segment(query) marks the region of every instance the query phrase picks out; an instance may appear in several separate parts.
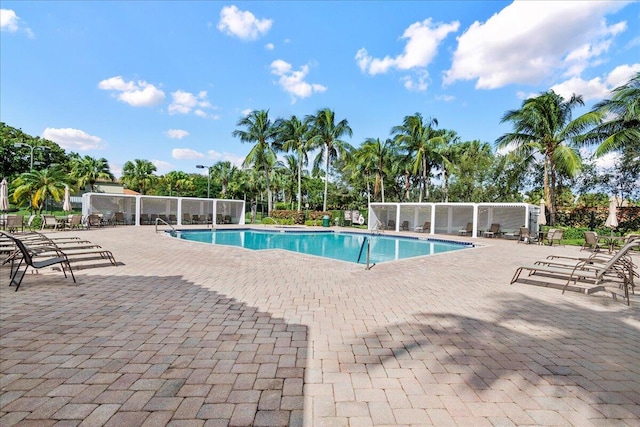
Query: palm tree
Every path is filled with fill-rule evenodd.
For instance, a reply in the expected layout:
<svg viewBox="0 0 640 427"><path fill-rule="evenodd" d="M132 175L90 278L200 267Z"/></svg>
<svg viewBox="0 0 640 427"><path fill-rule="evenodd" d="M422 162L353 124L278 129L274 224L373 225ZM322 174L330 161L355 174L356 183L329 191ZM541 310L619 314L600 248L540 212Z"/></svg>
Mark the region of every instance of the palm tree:
<svg viewBox="0 0 640 427"><path fill-rule="evenodd" d="M30 208L40 213L44 206L46 200L50 195L56 202L60 202L64 196L65 186L69 184L66 182L67 174L62 170L58 168L50 168L41 170L33 170L29 172L23 173L16 179L16 188L13 195L15 202L19 204L28 204Z"/></svg>
<svg viewBox="0 0 640 427"><path fill-rule="evenodd" d="M629 82L613 90L613 95L611 99L607 99L595 105L592 111L600 114L604 121L595 127L593 131L586 135L582 142L589 144L600 143L595 152L597 158L609 152L627 148L634 150L637 154L640 150L640 73L637 73Z"/></svg>
<svg viewBox="0 0 640 427"><path fill-rule="evenodd" d="M226 198L227 191L229 183L235 176L238 172L238 168L232 164L228 161L221 161L213 165L212 172L212 178L219 180L221 184L221 197Z"/></svg>
<svg viewBox="0 0 640 427"><path fill-rule="evenodd" d="M431 173L432 168L438 163L439 159L437 153L437 145L442 139L434 128L438 123L437 119L431 118L425 120L419 112L413 115L404 117L403 124L392 128L392 135L396 136L395 142L406 151L411 159L415 154L415 159L413 162L413 174L421 173L420 183L421 183L419 198L419 202L422 202L424 196L426 200L429 200L429 193Z"/></svg>
<svg viewBox="0 0 640 427"><path fill-rule="evenodd" d="M255 168L263 171L267 190L268 206L268 211L271 212L273 203L272 196L270 179L271 165L275 164L276 154L273 144L277 133L277 129L272 123L268 115L268 111L262 110L254 110L248 115L238 121L237 126L245 127L246 130L237 130L233 131L232 135L239 138L243 142L256 143L246 157L243 163L243 167L253 166Z"/></svg>
<svg viewBox="0 0 640 427"><path fill-rule="evenodd" d="M182 195L195 189L195 185L193 179L193 177L186 173L181 171L171 171L165 175L162 179L167 186L169 190L169 196L171 196L174 190L178 196Z"/></svg>
<svg viewBox="0 0 640 427"><path fill-rule="evenodd" d="M131 189L139 192L144 195L151 186L155 177L154 173L157 170L155 165L148 160L136 159L132 162L128 161L124 164L123 169L122 181Z"/></svg>
<svg viewBox="0 0 640 427"><path fill-rule="evenodd" d="M318 168L323 159L325 163L325 180L323 202L323 211L327 211L329 169L332 162L339 157L346 156L352 148L351 145L339 139L345 135L352 136L352 130L349 126L348 121L344 119L335 124L335 112L327 108L318 111L315 115L306 118L311 124L312 128L311 133L310 146L316 148L323 148L314 160L314 167Z"/></svg>
<svg viewBox="0 0 640 427"><path fill-rule="evenodd" d="M278 143L284 151L288 152L292 151L297 154L297 210L301 212L302 168L308 164L309 136L310 127L308 118L301 122L294 114L290 119L286 120L282 119L276 120L275 125L278 130Z"/></svg>
<svg viewBox="0 0 640 427"><path fill-rule="evenodd" d="M84 157L76 157L71 159L71 174L74 179L76 179L78 187L84 188L89 184L91 192L95 191L95 183L99 180L105 180L114 181L116 177L111 173L108 161L104 158L97 159L87 155Z"/></svg>
<svg viewBox="0 0 640 427"><path fill-rule="evenodd" d="M573 144L580 139L585 130L599 121L598 114L588 113L572 121L572 108L584 105L582 97L574 95L567 101L560 95L551 90L535 98L526 99L523 103L521 109L507 111L500 122L513 122L514 131L506 134L496 140L497 148L504 149L512 147L517 154L530 161L536 161L536 153L543 162L543 185L546 205L550 214L550 224L555 225L556 201L556 182L559 171L573 177L581 170L581 161L579 153Z"/></svg>
<svg viewBox="0 0 640 427"><path fill-rule="evenodd" d="M445 143L440 147L439 152L441 163L443 187L444 201L445 203L449 201L449 180L458 162L460 154L459 138L455 131L451 130L444 130L442 133L442 137Z"/></svg>
<svg viewBox="0 0 640 427"><path fill-rule="evenodd" d="M384 204L385 199L384 184L385 171L392 149L392 142L389 138L382 144L379 138L367 138L353 157L357 157L362 163L373 166L370 169L374 171L376 176L373 193L375 198L380 191L381 194L381 200Z"/></svg>

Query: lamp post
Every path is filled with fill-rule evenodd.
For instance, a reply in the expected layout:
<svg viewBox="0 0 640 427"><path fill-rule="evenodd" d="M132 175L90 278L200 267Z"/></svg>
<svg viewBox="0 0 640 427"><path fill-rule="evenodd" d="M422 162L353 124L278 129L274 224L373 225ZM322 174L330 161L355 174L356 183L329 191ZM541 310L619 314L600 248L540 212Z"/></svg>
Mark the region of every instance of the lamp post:
<svg viewBox="0 0 640 427"><path fill-rule="evenodd" d="M210 198L210 186L211 174L211 170L212 166L200 165L196 165L196 168L203 169L207 169L207 198Z"/></svg>
<svg viewBox="0 0 640 427"><path fill-rule="evenodd" d="M19 142L15 143L14 142L14 147L18 148L22 148L27 147L30 149L30 171L32 171L33 170L34 160L33 158L35 149L38 148L44 151L46 151L50 149L49 147L44 146L30 145L25 143Z"/></svg>

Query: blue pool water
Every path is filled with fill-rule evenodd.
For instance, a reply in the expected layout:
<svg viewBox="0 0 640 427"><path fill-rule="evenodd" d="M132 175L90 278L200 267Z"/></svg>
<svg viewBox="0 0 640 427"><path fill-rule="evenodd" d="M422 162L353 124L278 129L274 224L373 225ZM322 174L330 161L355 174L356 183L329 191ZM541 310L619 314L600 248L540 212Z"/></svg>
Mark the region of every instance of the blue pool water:
<svg viewBox="0 0 640 427"><path fill-rule="evenodd" d="M280 249L335 259L343 261L366 264L366 247L363 243L367 238L370 243L370 263L377 263L407 258L441 253L473 247L472 244L461 243L432 239L421 239L410 237L401 237L339 232L268 231L264 230L244 229L240 230L192 230L172 232L173 236L182 239L212 244L236 246L254 250Z"/></svg>

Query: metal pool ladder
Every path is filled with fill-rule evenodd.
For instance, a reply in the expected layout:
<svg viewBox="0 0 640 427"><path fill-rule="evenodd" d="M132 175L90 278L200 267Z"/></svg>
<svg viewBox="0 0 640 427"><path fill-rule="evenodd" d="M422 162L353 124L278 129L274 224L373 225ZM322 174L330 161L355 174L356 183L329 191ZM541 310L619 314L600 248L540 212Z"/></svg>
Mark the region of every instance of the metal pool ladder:
<svg viewBox="0 0 640 427"><path fill-rule="evenodd" d="M174 231L175 231L175 228L170 224L168 222L161 218L156 218L155 221L155 231L157 234L158 230L158 224L161 222L168 226Z"/></svg>
<svg viewBox="0 0 640 427"><path fill-rule="evenodd" d="M366 255L366 266L365 270L370 270L376 264L370 264L370 240L369 238L365 236L359 252L357 263L359 263L362 256L362 252L366 243L367 248Z"/></svg>

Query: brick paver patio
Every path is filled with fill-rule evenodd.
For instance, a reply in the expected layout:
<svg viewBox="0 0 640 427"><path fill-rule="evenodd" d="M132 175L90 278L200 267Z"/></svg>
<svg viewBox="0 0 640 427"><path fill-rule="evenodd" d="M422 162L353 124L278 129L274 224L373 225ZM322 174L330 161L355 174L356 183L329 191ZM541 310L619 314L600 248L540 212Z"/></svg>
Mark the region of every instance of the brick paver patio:
<svg viewBox="0 0 640 427"><path fill-rule="evenodd" d="M123 265L76 270L77 285L57 271L27 275L18 293L7 287L8 269L0 270L0 425L80 426L299 426L516 426L640 426L640 295L631 296L631 307L605 294L587 295L525 284L508 285L516 266L554 253L578 254L578 248L523 245L500 239L475 239L481 248L380 264L368 271L362 266L281 251L260 252L179 241L155 232L153 227L121 227L71 232L108 248Z"/></svg>

